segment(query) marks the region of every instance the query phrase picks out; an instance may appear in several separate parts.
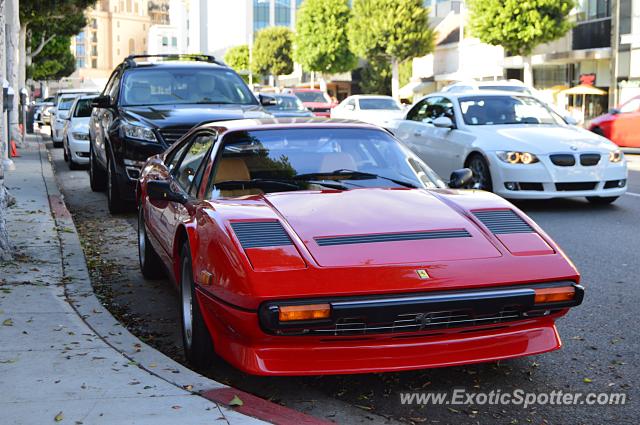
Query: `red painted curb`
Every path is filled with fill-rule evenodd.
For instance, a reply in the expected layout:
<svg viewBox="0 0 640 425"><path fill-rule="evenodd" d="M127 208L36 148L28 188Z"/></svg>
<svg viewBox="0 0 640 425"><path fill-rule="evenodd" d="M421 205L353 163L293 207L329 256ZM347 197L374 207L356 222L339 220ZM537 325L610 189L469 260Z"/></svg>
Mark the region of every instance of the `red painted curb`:
<svg viewBox="0 0 640 425"><path fill-rule="evenodd" d="M61 195L49 195L49 201L51 209L55 218L67 218L71 219L71 215L64 202Z"/></svg>
<svg viewBox="0 0 640 425"><path fill-rule="evenodd" d="M242 414L249 416L278 425L326 425L335 423L316 418L239 390L233 388L227 387L207 391L200 393L201 396L217 403L229 407ZM236 396L243 402L242 406L229 406L229 402Z"/></svg>

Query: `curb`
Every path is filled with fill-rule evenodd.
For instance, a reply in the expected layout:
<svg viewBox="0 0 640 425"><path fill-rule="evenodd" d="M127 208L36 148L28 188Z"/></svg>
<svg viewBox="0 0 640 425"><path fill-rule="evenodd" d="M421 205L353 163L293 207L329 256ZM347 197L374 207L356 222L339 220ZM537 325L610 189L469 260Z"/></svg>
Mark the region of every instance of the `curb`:
<svg viewBox="0 0 640 425"><path fill-rule="evenodd" d="M37 135L42 172L51 210L57 227L57 234L60 241L65 293L66 300L87 326L92 329L101 340L143 370L175 386L216 403L221 415L229 419L244 415L275 424L288 425L324 425L334 423L316 418L236 389L203 376L187 368L148 345L129 332L99 301L94 294L84 254L74 222L56 183L51 158L41 135ZM237 395L243 401L243 406L230 405L230 401Z"/></svg>

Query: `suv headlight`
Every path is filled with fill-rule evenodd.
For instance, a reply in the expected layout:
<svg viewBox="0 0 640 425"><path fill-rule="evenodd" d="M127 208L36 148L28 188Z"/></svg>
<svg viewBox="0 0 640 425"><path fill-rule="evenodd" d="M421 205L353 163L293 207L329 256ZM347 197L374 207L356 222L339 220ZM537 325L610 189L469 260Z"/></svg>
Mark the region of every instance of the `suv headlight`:
<svg viewBox="0 0 640 425"><path fill-rule="evenodd" d="M150 128L137 125L129 124L123 124L122 127L125 136L128 138L146 141L151 142L156 142L158 141L154 133Z"/></svg>
<svg viewBox="0 0 640 425"><path fill-rule="evenodd" d="M513 164L530 164L538 162L540 160L533 154L528 152L506 151L498 151L496 153L499 159L506 163Z"/></svg>
<svg viewBox="0 0 640 425"><path fill-rule="evenodd" d="M609 152L609 161L613 163L617 163L621 161L624 157L624 155L622 151L618 149L619 150L616 150Z"/></svg>

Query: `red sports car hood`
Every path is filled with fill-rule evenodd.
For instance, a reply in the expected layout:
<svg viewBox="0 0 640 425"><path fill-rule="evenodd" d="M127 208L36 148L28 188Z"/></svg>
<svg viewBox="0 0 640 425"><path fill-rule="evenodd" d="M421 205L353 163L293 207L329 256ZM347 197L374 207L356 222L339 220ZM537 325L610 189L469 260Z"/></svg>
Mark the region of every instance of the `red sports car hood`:
<svg viewBox="0 0 640 425"><path fill-rule="evenodd" d="M265 199L290 226L320 266L347 266L416 263L453 260L499 257L500 253L474 223L431 193L420 190L388 189L359 189L350 191L292 192L266 195Z"/></svg>

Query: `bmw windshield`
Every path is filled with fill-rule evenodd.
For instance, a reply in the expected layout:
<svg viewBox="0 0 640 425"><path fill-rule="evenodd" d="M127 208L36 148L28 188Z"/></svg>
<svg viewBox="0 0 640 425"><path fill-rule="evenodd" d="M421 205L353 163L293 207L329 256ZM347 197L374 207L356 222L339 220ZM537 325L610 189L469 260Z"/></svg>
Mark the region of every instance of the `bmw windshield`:
<svg viewBox="0 0 640 425"><path fill-rule="evenodd" d="M187 104L222 104L257 105L257 100L240 77L230 70L222 69L191 68L187 67L174 68L158 67L160 68L137 69L127 73L121 94L123 99L122 106L164 105Z"/></svg>
<svg viewBox="0 0 640 425"><path fill-rule="evenodd" d="M284 191L337 189L346 190L371 187L392 188L435 188L445 186L436 174L409 150L386 133L378 130L343 128L305 128L299 129L259 130L234 132L224 137L224 143L218 155L217 163L209 192L212 198L237 196Z"/></svg>
<svg viewBox="0 0 640 425"><path fill-rule="evenodd" d="M459 102L465 124L473 126L480 125L533 124L562 125L564 121L541 102L532 97L512 95L504 95L502 96L472 96L459 98Z"/></svg>

